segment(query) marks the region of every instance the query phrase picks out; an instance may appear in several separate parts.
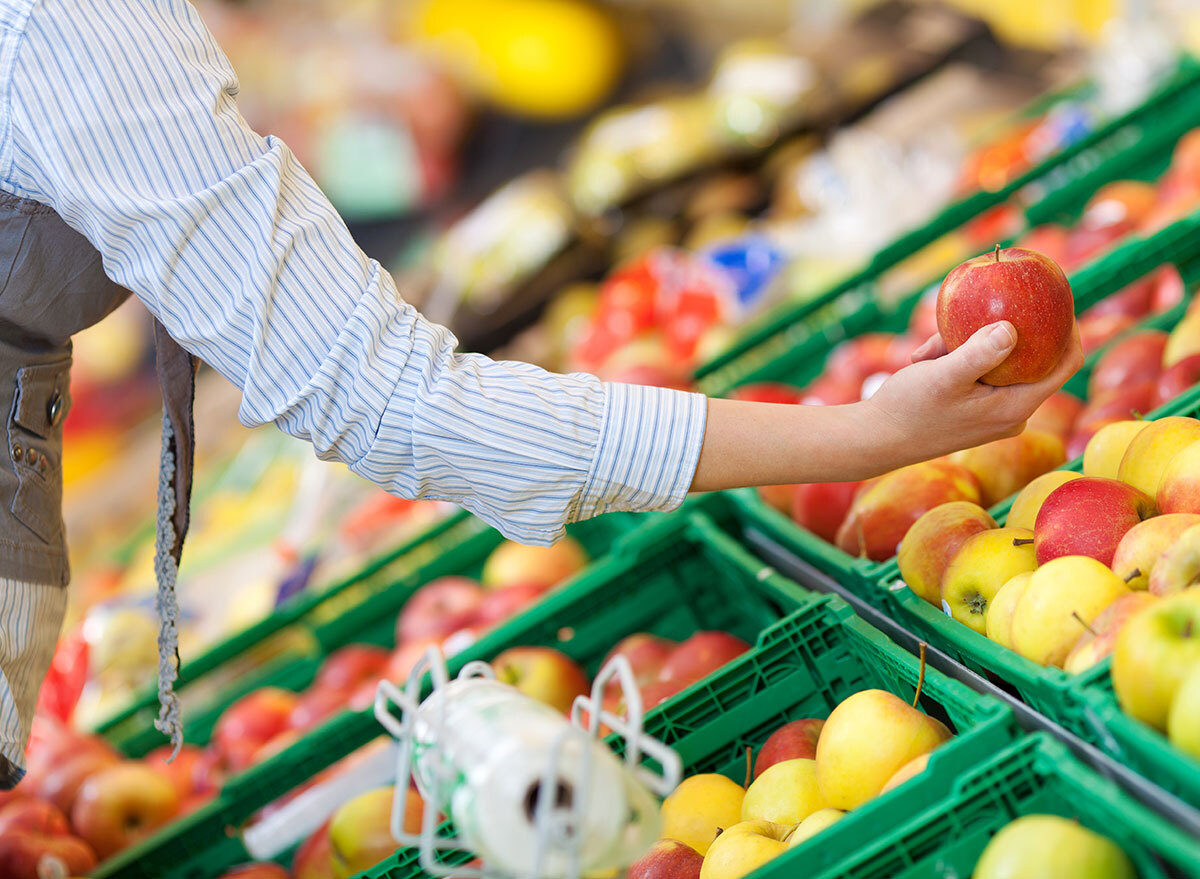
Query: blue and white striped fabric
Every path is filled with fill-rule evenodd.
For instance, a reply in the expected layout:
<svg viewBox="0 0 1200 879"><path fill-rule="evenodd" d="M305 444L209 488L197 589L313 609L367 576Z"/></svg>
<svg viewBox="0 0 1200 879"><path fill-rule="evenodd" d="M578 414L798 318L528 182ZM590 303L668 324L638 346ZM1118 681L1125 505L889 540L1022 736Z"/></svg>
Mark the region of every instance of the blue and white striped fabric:
<svg viewBox="0 0 1200 879"><path fill-rule="evenodd" d="M561 536L565 523L611 510L664 510L680 504L690 484L702 443L706 411L704 397L657 389L605 384L588 375L556 376L531 366L454 353L457 341L401 300L389 274L360 251L332 206L282 142L250 131L236 108L237 80L227 60L187 0L0 0L0 190L50 205L102 253L107 274L136 294L182 344L243 389L240 418L247 426L269 422L312 443L320 458L343 461L355 472L402 496L447 499L468 508L515 540L545 544ZM9 610L0 619L3 639L33 626L33 616Z"/></svg>
<svg viewBox="0 0 1200 879"><path fill-rule="evenodd" d="M24 750L30 734L38 693L52 659L66 607L66 591L59 585L30 584L0 577L0 756L16 767L24 767Z"/></svg>

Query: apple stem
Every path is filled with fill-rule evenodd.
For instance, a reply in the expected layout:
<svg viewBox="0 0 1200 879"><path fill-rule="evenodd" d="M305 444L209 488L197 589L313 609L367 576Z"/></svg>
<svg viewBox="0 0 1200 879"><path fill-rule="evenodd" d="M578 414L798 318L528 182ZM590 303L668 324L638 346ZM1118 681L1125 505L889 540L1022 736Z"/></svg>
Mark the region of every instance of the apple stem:
<svg viewBox="0 0 1200 879"><path fill-rule="evenodd" d="M923 641L919 643L919 657L920 661L918 681L912 704L915 709L921 696L925 674L926 666L926 654L927 644Z"/></svg>
<svg viewBox="0 0 1200 879"><path fill-rule="evenodd" d="M1013 547L1017 547L1032 544L1035 542L1035 538L1014 538L1012 542Z"/></svg>
<svg viewBox="0 0 1200 879"><path fill-rule="evenodd" d="M1097 636L1097 633L1077 612L1073 611L1072 615L1083 627L1087 631L1095 637Z"/></svg>
<svg viewBox="0 0 1200 879"><path fill-rule="evenodd" d="M1141 576L1142 572L1137 567L1125 578L1124 582L1128 583Z"/></svg>
<svg viewBox="0 0 1200 879"><path fill-rule="evenodd" d="M752 774L752 748L748 745L745 749L746 767L745 779L743 787L748 789L753 779Z"/></svg>
<svg viewBox="0 0 1200 879"><path fill-rule="evenodd" d="M1192 637L1193 625L1193 621L1190 617L1184 624L1182 633L1183 637L1188 638Z"/></svg>
<svg viewBox="0 0 1200 879"><path fill-rule="evenodd" d="M994 251L994 258L996 263L1000 262L1001 247L999 243L996 243Z"/></svg>

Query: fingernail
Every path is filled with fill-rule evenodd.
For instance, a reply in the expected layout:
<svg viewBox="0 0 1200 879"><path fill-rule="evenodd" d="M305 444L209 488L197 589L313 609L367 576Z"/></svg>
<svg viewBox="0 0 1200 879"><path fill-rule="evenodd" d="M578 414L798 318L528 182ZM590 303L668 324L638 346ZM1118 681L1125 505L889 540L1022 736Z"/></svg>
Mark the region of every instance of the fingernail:
<svg viewBox="0 0 1200 879"><path fill-rule="evenodd" d="M1015 333L1009 324L1005 323L1001 323L989 332L989 339L997 350L1003 350L1013 346L1016 342Z"/></svg>

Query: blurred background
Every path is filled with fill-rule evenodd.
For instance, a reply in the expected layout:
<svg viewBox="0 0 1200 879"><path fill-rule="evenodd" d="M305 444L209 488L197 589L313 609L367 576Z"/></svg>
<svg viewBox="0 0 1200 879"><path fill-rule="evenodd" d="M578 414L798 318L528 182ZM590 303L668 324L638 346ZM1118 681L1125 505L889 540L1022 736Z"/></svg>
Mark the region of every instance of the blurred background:
<svg viewBox="0 0 1200 879"><path fill-rule="evenodd" d="M997 188L1145 97L1173 68L1180 53L1200 48L1200 2L1111 0L911 2L785 0L195 0L241 78L241 110L253 128L284 139L343 214L364 250L395 273L403 296L456 331L464 348L565 370L588 370L608 379L688 388L694 368L715 357L771 306L811 296L864 264L877 250L970 191ZM183 658L263 616L298 591L323 588L448 512L442 504L398 502L273 429L250 431L238 426L236 389L204 371L197 399L198 448L193 519L181 575ZM65 449L66 507L74 583L67 627L43 707L89 726L126 701L155 668L152 557L159 408L147 314L134 301L77 339ZM938 259L976 252L1002 237L1010 217L995 211L938 244ZM897 291L929 271L909 262L888 273Z"/></svg>

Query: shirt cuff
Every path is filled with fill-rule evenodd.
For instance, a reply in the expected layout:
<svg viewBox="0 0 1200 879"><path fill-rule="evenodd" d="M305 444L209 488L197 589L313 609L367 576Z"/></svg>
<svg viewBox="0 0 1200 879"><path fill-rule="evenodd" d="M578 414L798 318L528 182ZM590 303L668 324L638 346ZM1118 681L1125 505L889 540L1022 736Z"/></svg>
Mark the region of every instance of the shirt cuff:
<svg viewBox="0 0 1200 879"><path fill-rule="evenodd" d="M707 412L707 399L704 395L632 384L606 383L604 415L593 465L571 519L580 520L617 510L634 512L667 511L677 508L685 499L693 479L704 437Z"/></svg>

